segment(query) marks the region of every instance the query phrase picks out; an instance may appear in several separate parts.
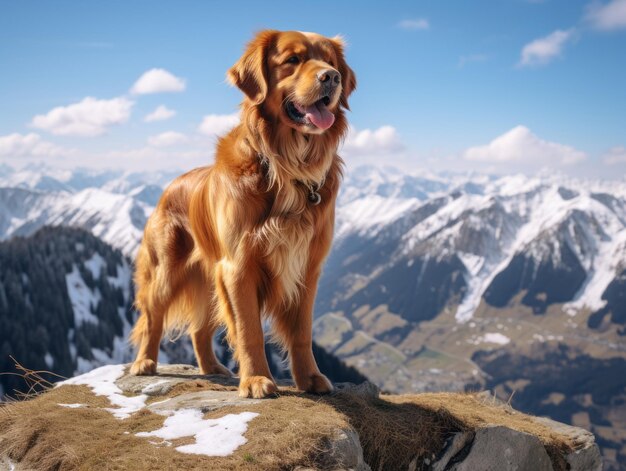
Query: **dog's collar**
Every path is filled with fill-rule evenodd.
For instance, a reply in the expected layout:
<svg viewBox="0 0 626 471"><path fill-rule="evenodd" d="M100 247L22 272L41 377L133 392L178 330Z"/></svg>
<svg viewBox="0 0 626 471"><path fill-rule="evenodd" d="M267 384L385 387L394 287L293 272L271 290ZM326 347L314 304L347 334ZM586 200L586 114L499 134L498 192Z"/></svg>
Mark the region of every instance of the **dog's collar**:
<svg viewBox="0 0 626 471"><path fill-rule="evenodd" d="M311 205L315 206L321 203L322 198L319 192L323 186L325 182L326 177L325 174L320 182L313 182L298 180L295 182L303 186L307 189L307 199ZM268 158L262 155L263 154L258 154L259 163L264 174L266 175L269 170L270 163Z"/></svg>

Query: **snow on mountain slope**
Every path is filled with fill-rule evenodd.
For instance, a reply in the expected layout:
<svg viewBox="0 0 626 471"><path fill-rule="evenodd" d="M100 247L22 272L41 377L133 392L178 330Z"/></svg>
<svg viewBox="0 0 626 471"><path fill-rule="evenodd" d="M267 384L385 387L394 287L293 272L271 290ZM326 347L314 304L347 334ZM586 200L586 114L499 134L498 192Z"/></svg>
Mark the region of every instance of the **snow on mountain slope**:
<svg viewBox="0 0 626 471"><path fill-rule="evenodd" d="M466 286L456 309L456 320L467 323L496 280L499 292L509 290L513 296L518 288L510 279L519 280L524 276L518 267L532 269L527 281L529 287L534 277L541 275L544 282L557 284L554 278L546 279L547 273L563 271L570 273L579 266L582 274L573 276L581 285L574 293L562 294L557 287L554 298L566 303L565 308L572 315L584 308L596 310L605 305L602 295L619 270L626 265L626 183L576 180L557 175L530 177L518 175L497 178L473 175L445 178L434 176L417 178L396 173L386 174L380 170L367 169L358 171L356 177L348 175L337 213L337 237L331 258L345 256L343 243L355 245L355 236L367 246L367 241L379 243L382 236L390 237L396 248L373 268L354 265L344 277L358 274L362 284L365 276L369 283L375 284L391 266L404 263L410 266L416 256L426 260L446 260L456 256L463 264ZM438 207L425 213L427 217L415 218L415 214L432 205L434 201L440 202ZM538 291L536 296L543 297L544 291ZM539 290L539 282L535 280L535 288Z"/></svg>
<svg viewBox="0 0 626 471"><path fill-rule="evenodd" d="M335 245L328 264L333 267L333 257L344 257L346 244L363 249L351 255L367 260L367 267L354 262L347 274L373 286L381 274L399 264L408 268L418 259L423 261L422 273L430 273L435 262L437 272L462 266L463 283L453 282L456 290L436 296L457 296L456 320L467 322L482 300L497 285L498 291L516 295L509 278L521 279L523 270L532 270L524 289L539 289L536 277L553 273L570 273L578 285L575 294L554 292L555 300L567 296L565 308L571 315L584 308L598 310L605 304L602 295L619 270L626 265L626 183L617 181L584 181L558 175L506 176L419 173L408 175L396 169L365 166L347 172L338 201ZM84 227L130 256L136 252L146 220L156 204L163 188L178 172L130 173L81 169L70 171L33 166L17 171L5 166L0 177L0 239L27 234L46 224ZM325 276L345 277L346 273L330 273ZM373 245L383 251L373 252Z"/></svg>
<svg viewBox="0 0 626 471"><path fill-rule="evenodd" d="M0 188L0 239L6 239L14 235L28 235L45 225L81 227L89 230L95 235L131 256L136 252L143 233L143 227L154 207L131 196L111 193L96 188L86 189L76 193L62 192L45 193L41 191L16 188Z"/></svg>
<svg viewBox="0 0 626 471"><path fill-rule="evenodd" d="M88 269L94 280L122 290L125 306L118 306L117 309L122 329L121 335L113 335L111 344L105 348L89 347L90 354L86 355L82 354L72 347L77 341L75 329L70 329L68 336L71 354L77 365L75 374L85 373L99 366L118 363L126 363L133 360L133 352L128 346L127 340L132 327L127 317L126 307L130 302L132 280L131 267L124 258L115 268L114 276L109 275L106 261L97 251L90 258L83 261L83 266ZM99 329L100 320L95 314L99 309L99 305L102 300L102 294L97 286L90 288L82 276L78 267L74 264L72 271L66 275L66 280L68 295L71 301L74 318L74 325L78 328L86 324L91 324L91 329ZM167 359L167 354L162 351L162 358Z"/></svg>
<svg viewBox="0 0 626 471"><path fill-rule="evenodd" d="M0 180L0 240L16 235L28 235L45 225L83 227L131 257L135 254L142 236L144 224L158 201L164 185L173 178L174 173L157 173L143 175L110 171L95 171L80 169L73 171L57 171L44 167L37 169L31 167L18 171L6 169Z"/></svg>

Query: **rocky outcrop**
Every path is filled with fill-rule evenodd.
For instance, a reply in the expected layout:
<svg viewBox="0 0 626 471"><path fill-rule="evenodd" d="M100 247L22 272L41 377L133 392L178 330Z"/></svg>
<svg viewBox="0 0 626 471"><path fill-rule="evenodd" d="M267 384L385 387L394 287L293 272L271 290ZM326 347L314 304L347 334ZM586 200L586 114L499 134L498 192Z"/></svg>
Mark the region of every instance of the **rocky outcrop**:
<svg viewBox="0 0 626 471"><path fill-rule="evenodd" d="M394 396L381 394L377 386L366 382L359 385L339 383L332 395L320 397L299 393L288 383L281 384L279 396L267 400L245 399L238 396L236 378L200 375L197 369L186 365L161 365L157 377L138 377L127 375L124 365L111 365L70 380L28 401L2 405L0 417L0 470L41 469L95 469L114 465L115 469L212 469L385 470L533 470L600 470L602 465L593 434L549 420L527 416L482 395L444 393Z"/></svg>

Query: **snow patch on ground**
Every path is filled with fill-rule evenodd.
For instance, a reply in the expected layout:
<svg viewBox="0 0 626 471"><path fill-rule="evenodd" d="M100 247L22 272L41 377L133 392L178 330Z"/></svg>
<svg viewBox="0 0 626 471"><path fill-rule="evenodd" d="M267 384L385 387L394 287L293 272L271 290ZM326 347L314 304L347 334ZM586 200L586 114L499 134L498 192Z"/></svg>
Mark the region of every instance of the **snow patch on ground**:
<svg viewBox="0 0 626 471"><path fill-rule="evenodd" d="M500 333L486 333L481 336L473 337L472 339L468 339L468 343L470 343L474 345L478 345L484 343L489 343L501 345L505 345L510 343L510 338Z"/></svg>
<svg viewBox="0 0 626 471"><path fill-rule="evenodd" d="M134 413L145 407L148 396L144 394L132 397L124 396L122 391L114 382L124 374L125 365L107 365L95 369L89 372L62 382L57 383L56 387L64 385L85 385L91 388L94 394L107 397L112 404L118 408L107 408L106 410L112 413L116 418L121 419L127 418Z"/></svg>
<svg viewBox="0 0 626 471"><path fill-rule="evenodd" d="M533 334L533 339L540 342L553 341L562 341L564 337L560 335L554 335L548 334L550 335Z"/></svg>
<svg viewBox="0 0 626 471"><path fill-rule="evenodd" d="M81 408L86 406L84 404L76 403L65 404L59 403L58 405L62 407L74 409L77 408Z"/></svg>
<svg viewBox="0 0 626 471"><path fill-rule="evenodd" d="M482 337L482 341L486 343L492 343L502 345L506 345L506 344L510 343L510 338L500 333L487 333Z"/></svg>
<svg viewBox="0 0 626 471"><path fill-rule="evenodd" d="M194 436L196 443L177 447L176 450L183 453L211 456L227 456L231 454L240 446L246 443L247 439L243 436L247 429L248 422L260 414L250 412L245 412L237 414L230 414L217 419L203 419L203 412L198 409L182 409L175 412L164 421L163 427L151 432L140 432L135 435L139 437L155 437L168 440Z"/></svg>

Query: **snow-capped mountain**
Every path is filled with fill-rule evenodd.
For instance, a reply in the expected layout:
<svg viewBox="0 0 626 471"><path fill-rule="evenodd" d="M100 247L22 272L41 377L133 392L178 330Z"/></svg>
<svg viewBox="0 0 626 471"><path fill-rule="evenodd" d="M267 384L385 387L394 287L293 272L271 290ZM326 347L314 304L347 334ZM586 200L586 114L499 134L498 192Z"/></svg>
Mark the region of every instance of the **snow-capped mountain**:
<svg viewBox="0 0 626 471"><path fill-rule="evenodd" d="M546 175L537 177L436 174L425 172L408 175L393 168L359 167L347 174L338 202L336 238L323 281L318 314L348 303L372 303L382 295L393 311L410 321L435 318L445 306L454 304L456 321L468 322L483 300L492 306L503 307L523 291L522 303L540 312L556 302L572 315L583 309L597 311L607 305L603 296L607 288L626 267L626 182L582 181L556 175ZM154 208L163 189L179 172L131 173L82 169L71 171L32 165L17 171L5 165L0 173L0 239L29 234L45 225L82 227L132 257L137 250L147 218Z"/></svg>
<svg viewBox="0 0 626 471"><path fill-rule="evenodd" d="M413 387L429 389L453 388L473 382L484 383L486 376L469 358L480 349L513 348L552 340L576 345L583 351L626 357L626 313L623 301L626 270L626 183L576 180L557 175L495 177L480 175L410 175L368 167L347 174L338 207L336 239L321 281L316 307L316 339L347 362L357 365L390 390L402 387L410 377Z"/></svg>
<svg viewBox="0 0 626 471"><path fill-rule="evenodd" d="M542 313L549 304L565 303L563 308L572 314L583 309L599 310L607 303L602 296L608 286L626 265L626 183L573 180L562 176L527 177L520 175L503 177L422 175L412 176L371 168L361 168L346 177L337 213L337 232L328 274L349 284L351 278L358 278L359 290L346 290L338 297L328 296L326 308L333 308L365 290L367 298L375 296L377 290L388 294L389 284L401 278L412 286L412 311L402 312L407 317L420 318L437 316L445 304L455 301L455 317L460 322L468 322L484 298L490 305L502 307L521 292L526 291L522 303ZM423 290L437 290L437 300Z"/></svg>
<svg viewBox="0 0 626 471"><path fill-rule="evenodd" d="M80 169L73 171L51 169L45 166L36 167L32 165L16 171L5 165L0 176L0 240L16 235L29 235L44 225L83 227L130 256L134 255L141 239L145 222L157 203L164 186L176 176L179 172L160 172L142 174Z"/></svg>

